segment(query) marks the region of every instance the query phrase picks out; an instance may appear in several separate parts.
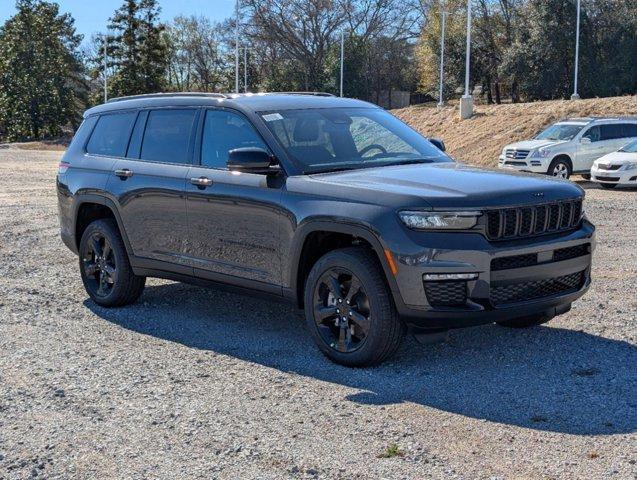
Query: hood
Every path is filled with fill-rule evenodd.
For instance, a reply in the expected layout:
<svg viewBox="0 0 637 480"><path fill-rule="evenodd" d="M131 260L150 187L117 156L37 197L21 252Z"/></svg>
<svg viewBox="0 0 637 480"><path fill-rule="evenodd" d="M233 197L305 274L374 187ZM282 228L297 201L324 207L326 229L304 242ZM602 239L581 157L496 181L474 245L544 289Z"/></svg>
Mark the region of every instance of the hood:
<svg viewBox="0 0 637 480"><path fill-rule="evenodd" d="M594 162L595 165L603 164L607 164L614 165L623 164L629 162L637 162L637 153L633 152L621 152L617 151L608 154L601 157Z"/></svg>
<svg viewBox="0 0 637 480"><path fill-rule="evenodd" d="M376 203L390 204L395 207L448 208L482 208L543 203L582 196L582 189L569 181L531 174L481 168L450 162L441 163L382 167L311 175L313 181L340 187L336 189L329 189L332 193L340 191L345 195L367 201L371 198ZM351 191L343 191L343 186L359 190L358 194Z"/></svg>
<svg viewBox="0 0 637 480"><path fill-rule="evenodd" d="M505 146L503 150L509 149L526 150L530 150L537 149L543 147L549 146L553 146L564 143L566 142L562 140L533 140L528 140L510 144Z"/></svg>

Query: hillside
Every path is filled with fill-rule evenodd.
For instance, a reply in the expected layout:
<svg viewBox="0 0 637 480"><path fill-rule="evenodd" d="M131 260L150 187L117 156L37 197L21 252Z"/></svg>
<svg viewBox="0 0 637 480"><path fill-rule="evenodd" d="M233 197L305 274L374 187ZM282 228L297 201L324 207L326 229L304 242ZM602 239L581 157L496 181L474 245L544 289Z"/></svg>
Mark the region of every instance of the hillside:
<svg viewBox="0 0 637 480"><path fill-rule="evenodd" d="M488 105L477 105L473 119L460 121L457 104L438 109L434 106L415 106L396 110L392 112L426 136L440 137L444 140L449 153L457 159L473 164L495 166L500 152L503 146L512 142L530 138L542 128L558 120L569 117L598 116L637 115L637 96L627 96L574 101L561 100L518 104Z"/></svg>

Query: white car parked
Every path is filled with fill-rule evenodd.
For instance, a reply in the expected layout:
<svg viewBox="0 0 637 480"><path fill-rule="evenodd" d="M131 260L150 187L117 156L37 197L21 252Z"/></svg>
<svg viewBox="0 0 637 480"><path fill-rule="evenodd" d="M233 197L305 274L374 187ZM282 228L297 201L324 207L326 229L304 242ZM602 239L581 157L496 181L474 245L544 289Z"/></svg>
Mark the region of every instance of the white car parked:
<svg viewBox="0 0 637 480"><path fill-rule="evenodd" d="M637 186L637 139L627 144L617 151L603 156L594 162L591 172L591 179L605 188L613 188L619 185Z"/></svg>
<svg viewBox="0 0 637 480"><path fill-rule="evenodd" d="M637 117L632 118L586 118L570 119L558 122L547 128L531 140L519 142L505 146L499 158L499 167L552 175L556 177L569 178L572 173L583 174L587 179L594 161L604 155L616 151L631 140L637 140Z"/></svg>

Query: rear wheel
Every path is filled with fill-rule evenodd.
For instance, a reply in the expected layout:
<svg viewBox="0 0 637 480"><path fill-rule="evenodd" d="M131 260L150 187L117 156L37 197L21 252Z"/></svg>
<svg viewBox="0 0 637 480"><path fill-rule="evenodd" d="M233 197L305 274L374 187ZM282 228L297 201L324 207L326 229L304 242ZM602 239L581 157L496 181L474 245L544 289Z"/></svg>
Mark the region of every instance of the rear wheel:
<svg viewBox="0 0 637 480"><path fill-rule="evenodd" d="M558 157L552 161L550 165L548 170L548 174L554 177L568 179L572 172L571 166L569 161L563 158Z"/></svg>
<svg viewBox="0 0 637 480"><path fill-rule="evenodd" d="M554 316L546 315L533 315L531 316L523 317L507 320L496 322L500 326L511 328L526 328L546 323L551 320Z"/></svg>
<svg viewBox="0 0 637 480"><path fill-rule="evenodd" d="M383 276L383 272L374 253L362 247L353 247L330 252L317 261L310 272L305 285L305 309L307 326L319 348L327 357L339 364L354 367L365 367L380 363L396 351L404 334L404 327L398 316Z"/></svg>
<svg viewBox="0 0 637 480"><path fill-rule="evenodd" d="M616 187L617 185L618 184L602 183L600 182L601 187L605 189L612 189Z"/></svg>
<svg viewBox="0 0 637 480"><path fill-rule="evenodd" d="M79 249L80 254L79 261L82 280L85 288L91 299L101 306L108 307L122 306L135 302L143 291L146 279L134 274L130 265L125 247L116 223L110 219L101 219L93 222L87 227L82 236Z"/></svg>

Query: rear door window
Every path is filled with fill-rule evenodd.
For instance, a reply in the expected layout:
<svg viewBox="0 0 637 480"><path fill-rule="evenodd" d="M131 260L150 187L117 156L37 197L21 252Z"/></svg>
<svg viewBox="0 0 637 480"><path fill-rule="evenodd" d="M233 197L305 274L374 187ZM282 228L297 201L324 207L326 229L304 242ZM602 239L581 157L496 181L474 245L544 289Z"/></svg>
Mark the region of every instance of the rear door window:
<svg viewBox="0 0 637 480"><path fill-rule="evenodd" d="M631 123L627 123L622 125L623 138L637 137L637 124Z"/></svg>
<svg viewBox="0 0 637 480"><path fill-rule="evenodd" d="M126 112L102 115L99 119L86 146L87 153L95 155L101 155L119 157L124 157L126 152L132 128L138 112Z"/></svg>
<svg viewBox="0 0 637 480"><path fill-rule="evenodd" d="M181 164L190 163L189 148L197 111L193 109L166 109L164 110L155 110L149 112L142 143L140 159L145 160Z"/></svg>
<svg viewBox="0 0 637 480"><path fill-rule="evenodd" d="M623 134L622 133L622 124L609 124L600 126L601 132L601 140L603 141L607 140L611 140L619 138L622 138Z"/></svg>

